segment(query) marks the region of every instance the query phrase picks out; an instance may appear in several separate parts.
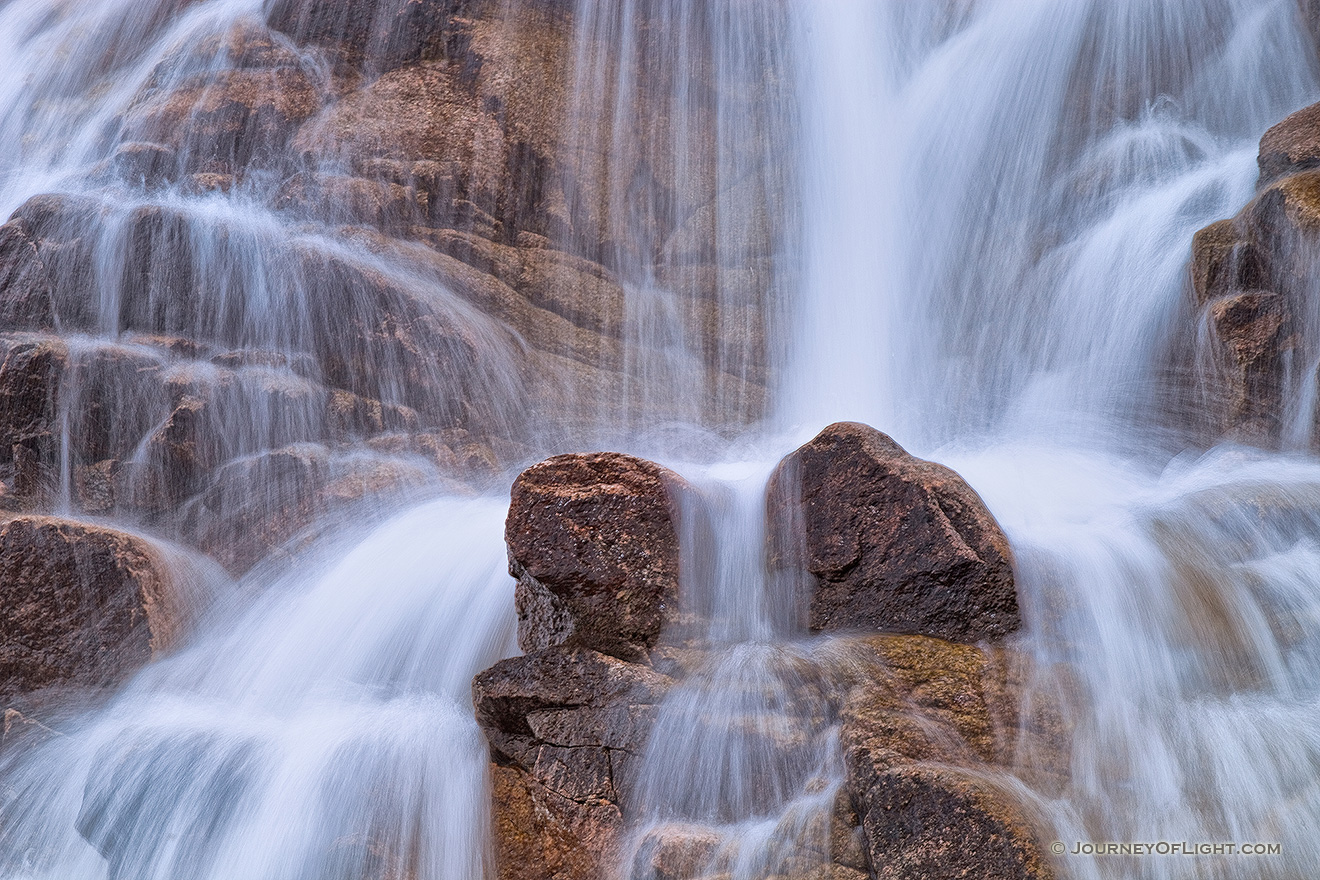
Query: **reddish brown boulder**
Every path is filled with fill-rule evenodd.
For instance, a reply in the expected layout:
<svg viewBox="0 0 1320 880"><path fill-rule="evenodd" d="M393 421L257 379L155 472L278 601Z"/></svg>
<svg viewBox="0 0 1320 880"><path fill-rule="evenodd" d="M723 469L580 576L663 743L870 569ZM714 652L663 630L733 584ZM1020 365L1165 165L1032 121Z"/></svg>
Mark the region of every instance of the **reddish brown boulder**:
<svg viewBox="0 0 1320 880"><path fill-rule="evenodd" d="M681 478L654 463L618 453L560 455L525 470L513 484L505 535L509 550L510 572L518 579L519 645L528 652L560 644L588 648L629 660L646 657L673 613L677 613L679 557L677 522Z"/></svg>
<svg viewBox="0 0 1320 880"><path fill-rule="evenodd" d="M782 461L772 476L768 494L773 565L783 568L802 566L817 579L810 599L810 625L813 630L865 629L923 634L963 642L1002 638L1020 627L1010 548L1002 531L977 494L952 469L911 456L885 434L859 423L836 423Z"/></svg>
<svg viewBox="0 0 1320 880"><path fill-rule="evenodd" d="M1313 104L1290 115L1266 131L1260 142L1258 157L1258 165L1260 170L1259 185L1264 186L1287 174L1320 166L1320 104Z"/></svg>
<svg viewBox="0 0 1320 880"><path fill-rule="evenodd" d="M149 545L140 538L102 527L44 516L21 516L0 524L0 692L6 697L56 685L95 687L115 683L173 644L178 634L184 609Z"/></svg>

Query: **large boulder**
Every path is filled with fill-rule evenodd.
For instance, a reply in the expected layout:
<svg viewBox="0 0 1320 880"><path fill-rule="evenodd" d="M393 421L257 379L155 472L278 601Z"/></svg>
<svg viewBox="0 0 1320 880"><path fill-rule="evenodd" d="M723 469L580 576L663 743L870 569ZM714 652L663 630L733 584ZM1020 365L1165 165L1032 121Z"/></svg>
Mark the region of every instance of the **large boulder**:
<svg viewBox="0 0 1320 880"><path fill-rule="evenodd" d="M6 699L52 686L97 687L114 684L177 642L187 609L150 545L138 537L100 526L43 516L19 516L0 524L0 694Z"/></svg>
<svg viewBox="0 0 1320 880"><path fill-rule="evenodd" d="M808 608L812 630L864 629L929 635L963 643L1002 638L1020 627L1010 548L1002 531L977 494L952 469L911 456L885 434L861 423L836 423L784 459L773 474L768 492L772 563L779 568L803 567L815 579Z"/></svg>
<svg viewBox="0 0 1320 880"><path fill-rule="evenodd" d="M518 580L516 598L519 620L519 644L526 652L561 645L588 648L628 660L646 658L678 608L679 572L678 515L682 478L652 462L617 453L559 455L525 470L513 484L505 535L509 550L510 571Z"/></svg>

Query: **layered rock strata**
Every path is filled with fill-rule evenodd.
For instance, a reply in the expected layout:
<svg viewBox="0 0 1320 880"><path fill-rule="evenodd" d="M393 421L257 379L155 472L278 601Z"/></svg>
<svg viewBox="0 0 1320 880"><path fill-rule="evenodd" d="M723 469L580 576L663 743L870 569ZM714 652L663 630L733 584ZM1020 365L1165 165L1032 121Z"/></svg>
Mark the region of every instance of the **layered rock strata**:
<svg viewBox="0 0 1320 880"><path fill-rule="evenodd" d="M758 417L768 377L765 304L775 283L773 229L758 227L726 266L709 246L729 229L730 187L763 203L783 198L753 185L761 172L721 178L715 141L691 133L713 131L714 100L764 104L766 83L739 83L730 95L702 63L689 72L713 98L628 117L646 131L618 131L624 116L571 96L574 58L591 57L639 92L616 101L665 104L664 87L620 64L620 47L576 28L571 4L436 0L380 3L360 10L284 0L178 42L160 57L107 134L110 153L67 193L35 195L0 228L0 332L7 355L0 378L0 475L11 509L46 511L63 488L83 513L129 517L217 556L238 574L328 516L345 515L380 498L460 483L480 488L509 465L536 459L528 445L625 421L636 407L684 421ZM666 244L654 253L627 255L609 216L620 189L658 205L637 235ZM668 330L652 345L647 311L630 304L629 285L638 273L665 295ZM686 377L638 399L632 373L653 363ZM682 385L713 389L699 400L678 390ZM674 347L674 334L701 344Z"/></svg>

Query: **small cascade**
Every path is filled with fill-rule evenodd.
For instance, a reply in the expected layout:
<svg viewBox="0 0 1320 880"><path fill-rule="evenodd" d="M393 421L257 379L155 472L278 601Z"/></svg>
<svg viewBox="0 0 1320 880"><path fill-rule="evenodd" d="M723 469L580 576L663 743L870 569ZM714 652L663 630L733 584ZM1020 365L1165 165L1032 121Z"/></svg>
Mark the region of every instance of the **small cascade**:
<svg viewBox="0 0 1320 880"><path fill-rule="evenodd" d="M0 805L0 875L17 878L226 878L243 875L354 880L364 877L481 877L486 861L486 746L471 715L468 688L473 674L512 652L512 607L499 528L505 511L499 502L446 500L421 506L383 525L324 569L289 576L250 608L231 600L212 610L204 637L187 650L153 666L99 713L50 733L32 749L5 757L5 789Z"/></svg>
<svg viewBox="0 0 1320 880"><path fill-rule="evenodd" d="M830 862L830 819L844 774L838 740L838 698L813 655L817 646L805 639L803 594L794 579L772 577L766 566L765 489L770 470L765 462L723 464L698 471L684 468L695 488L685 510L683 590L693 636L677 649L686 675L662 702L638 776L628 873L633 877L694 878L727 874L739 880L779 875L803 875Z"/></svg>

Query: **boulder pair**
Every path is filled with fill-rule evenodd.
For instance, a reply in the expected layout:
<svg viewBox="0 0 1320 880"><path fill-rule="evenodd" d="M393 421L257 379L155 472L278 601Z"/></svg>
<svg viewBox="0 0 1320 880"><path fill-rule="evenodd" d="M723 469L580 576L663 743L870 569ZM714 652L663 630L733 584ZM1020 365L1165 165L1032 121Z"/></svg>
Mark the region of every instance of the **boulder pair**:
<svg viewBox="0 0 1320 880"><path fill-rule="evenodd" d="M1024 806L1008 792L1007 775L1026 740L1062 774L1062 722L1048 708L1018 700L1023 665L1006 640L1020 625L1011 554L1003 533L976 493L949 468L912 457L886 435L865 425L840 422L781 461L767 485L767 575L789 572L805 585L802 620L812 631L832 633L833 648L817 669L829 726L837 725L848 779L829 818L830 850L815 868L834 878L965 875L1037 878L1052 876ZM525 471L514 484L506 529L524 655L503 661L477 676L472 689L477 716L492 746L495 844L499 877L605 878L621 865L636 807L635 777L661 702L681 673L699 665L707 646L694 639L682 588L681 520L695 490L676 474L651 462L616 453L556 456ZM670 859L659 845L652 874L696 878L716 870L708 859Z"/></svg>

